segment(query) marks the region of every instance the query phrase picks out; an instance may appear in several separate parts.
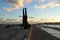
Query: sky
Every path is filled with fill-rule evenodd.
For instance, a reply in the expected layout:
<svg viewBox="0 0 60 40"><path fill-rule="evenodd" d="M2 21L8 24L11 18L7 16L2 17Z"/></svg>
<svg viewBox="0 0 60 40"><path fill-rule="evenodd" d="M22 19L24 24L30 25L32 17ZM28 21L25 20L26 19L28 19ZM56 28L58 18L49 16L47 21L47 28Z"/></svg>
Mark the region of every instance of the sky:
<svg viewBox="0 0 60 40"><path fill-rule="evenodd" d="M60 22L60 0L0 0L0 23L1 21L6 22L19 22L23 20L21 20L22 14L22 10L23 8L27 8L28 17L28 21L33 23L36 22Z"/></svg>

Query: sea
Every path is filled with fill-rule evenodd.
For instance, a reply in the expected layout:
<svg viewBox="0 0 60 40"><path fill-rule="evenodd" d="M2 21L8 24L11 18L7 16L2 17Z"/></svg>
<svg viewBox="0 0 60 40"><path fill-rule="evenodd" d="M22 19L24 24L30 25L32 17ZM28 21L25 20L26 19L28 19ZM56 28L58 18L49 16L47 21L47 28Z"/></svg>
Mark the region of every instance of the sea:
<svg viewBox="0 0 60 40"><path fill-rule="evenodd" d="M42 25L36 25L36 27L38 27L45 31L58 38L60 38L60 25L50 25L44 24ZM44 27L43 28L43 26L44 26Z"/></svg>

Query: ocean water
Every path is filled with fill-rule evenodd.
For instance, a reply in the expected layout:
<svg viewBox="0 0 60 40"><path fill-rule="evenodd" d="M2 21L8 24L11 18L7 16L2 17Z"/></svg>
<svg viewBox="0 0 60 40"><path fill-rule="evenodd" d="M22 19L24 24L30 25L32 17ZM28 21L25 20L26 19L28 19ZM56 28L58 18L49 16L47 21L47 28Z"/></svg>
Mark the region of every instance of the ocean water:
<svg viewBox="0 0 60 40"><path fill-rule="evenodd" d="M0 24L0 29L3 28L4 28L8 25L6 24Z"/></svg>
<svg viewBox="0 0 60 40"><path fill-rule="evenodd" d="M43 26L47 26L46 28L39 25L35 25L38 27L42 29L43 30L44 30L54 36L58 38L60 38L60 30L50 29L53 27L58 28L60 29L60 25L49 25L43 24ZM48 28L48 26L51 27L51 28Z"/></svg>
<svg viewBox="0 0 60 40"><path fill-rule="evenodd" d="M0 29L7 28L5 27L9 25L13 28L17 28L20 27L20 24L0 24Z"/></svg>
<svg viewBox="0 0 60 40"><path fill-rule="evenodd" d="M48 25L44 24L44 26L46 26L55 27L60 28L60 25Z"/></svg>

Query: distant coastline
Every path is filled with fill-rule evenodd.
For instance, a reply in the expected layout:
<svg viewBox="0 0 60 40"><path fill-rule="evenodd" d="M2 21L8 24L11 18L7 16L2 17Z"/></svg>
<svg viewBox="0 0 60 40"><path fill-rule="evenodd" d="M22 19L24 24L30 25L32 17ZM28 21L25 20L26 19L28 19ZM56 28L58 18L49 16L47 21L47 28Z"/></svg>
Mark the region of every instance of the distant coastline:
<svg viewBox="0 0 60 40"><path fill-rule="evenodd" d="M53 25L60 25L60 22L45 22L43 23L35 23L38 24L42 24Z"/></svg>

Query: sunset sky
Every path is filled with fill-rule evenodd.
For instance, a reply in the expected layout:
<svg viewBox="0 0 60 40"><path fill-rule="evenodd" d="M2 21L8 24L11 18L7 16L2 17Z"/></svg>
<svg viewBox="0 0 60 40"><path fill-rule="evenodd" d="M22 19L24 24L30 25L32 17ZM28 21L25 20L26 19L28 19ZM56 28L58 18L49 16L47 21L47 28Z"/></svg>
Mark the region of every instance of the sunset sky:
<svg viewBox="0 0 60 40"><path fill-rule="evenodd" d="M36 23L38 21L39 23L41 19L42 22L46 22L44 21L49 22L60 22L60 1L58 0L0 0L0 21L4 20L2 21L7 21L16 20L14 21L18 20L16 21L20 20L21 22L22 10L23 8L27 8L29 19L30 21L30 19L35 21ZM19 20L19 18L20 18L20 19Z"/></svg>

